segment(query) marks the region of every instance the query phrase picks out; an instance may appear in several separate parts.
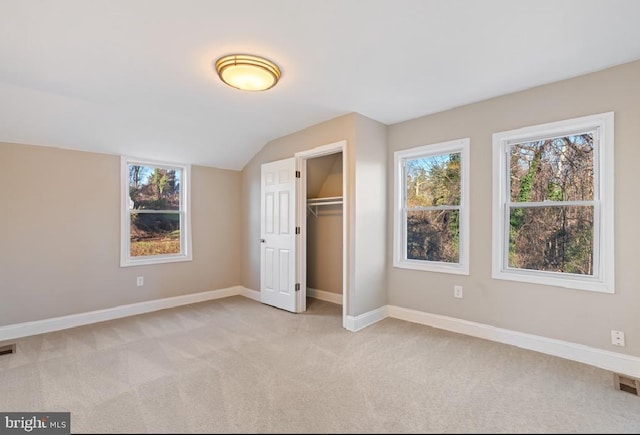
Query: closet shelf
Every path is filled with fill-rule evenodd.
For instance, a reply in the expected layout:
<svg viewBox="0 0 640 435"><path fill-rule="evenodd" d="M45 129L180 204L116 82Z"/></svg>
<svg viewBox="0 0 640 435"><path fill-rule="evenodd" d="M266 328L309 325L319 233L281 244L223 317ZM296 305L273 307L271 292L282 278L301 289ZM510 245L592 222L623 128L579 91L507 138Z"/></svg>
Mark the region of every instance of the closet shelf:
<svg viewBox="0 0 640 435"><path fill-rule="evenodd" d="M307 206L310 212L317 218L317 210L318 206L335 205L343 203L343 196L337 196L335 197L308 198L307 202Z"/></svg>

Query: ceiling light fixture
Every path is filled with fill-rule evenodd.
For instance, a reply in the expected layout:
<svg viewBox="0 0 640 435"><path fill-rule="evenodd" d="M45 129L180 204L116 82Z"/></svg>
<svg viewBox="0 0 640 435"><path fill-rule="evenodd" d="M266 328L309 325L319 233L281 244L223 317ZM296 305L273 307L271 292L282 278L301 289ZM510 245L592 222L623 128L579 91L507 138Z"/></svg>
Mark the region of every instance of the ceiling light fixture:
<svg viewBox="0 0 640 435"><path fill-rule="evenodd" d="M216 71L223 82L228 85L235 88L248 91L262 91L267 90L276 85L281 76L281 72L278 66L272 62L264 58L252 55L238 54L234 54L221 57L214 64Z"/></svg>

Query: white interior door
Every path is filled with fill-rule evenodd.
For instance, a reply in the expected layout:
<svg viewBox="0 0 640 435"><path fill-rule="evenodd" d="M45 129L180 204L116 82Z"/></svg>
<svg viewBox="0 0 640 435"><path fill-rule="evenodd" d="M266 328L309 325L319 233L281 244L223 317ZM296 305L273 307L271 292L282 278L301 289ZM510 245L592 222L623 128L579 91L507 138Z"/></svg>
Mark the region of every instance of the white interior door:
<svg viewBox="0 0 640 435"><path fill-rule="evenodd" d="M262 164L261 182L261 302L289 311L298 312L296 290L301 289L297 283L296 254L296 158L291 158L283 160Z"/></svg>

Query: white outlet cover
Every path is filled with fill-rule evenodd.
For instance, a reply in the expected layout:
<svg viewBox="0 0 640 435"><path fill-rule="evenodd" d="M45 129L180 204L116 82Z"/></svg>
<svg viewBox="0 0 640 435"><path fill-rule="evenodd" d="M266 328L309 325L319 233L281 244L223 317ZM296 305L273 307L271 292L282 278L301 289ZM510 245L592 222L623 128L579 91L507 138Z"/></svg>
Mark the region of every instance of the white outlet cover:
<svg viewBox="0 0 640 435"><path fill-rule="evenodd" d="M623 331L618 331L612 330L611 333L611 341L613 345L620 346L625 346L625 336Z"/></svg>

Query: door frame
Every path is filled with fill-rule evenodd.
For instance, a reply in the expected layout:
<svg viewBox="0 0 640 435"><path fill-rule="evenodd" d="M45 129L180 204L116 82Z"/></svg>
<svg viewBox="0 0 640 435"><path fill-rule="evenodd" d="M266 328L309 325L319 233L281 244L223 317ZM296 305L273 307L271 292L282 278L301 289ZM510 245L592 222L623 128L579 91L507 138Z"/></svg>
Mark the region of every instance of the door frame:
<svg viewBox="0 0 640 435"><path fill-rule="evenodd" d="M349 232L348 234L350 216L348 212L349 198L348 194L349 181L347 145L346 139L337 142L316 147L312 149L295 153L297 171L301 173L298 187L296 208L298 225L300 229L300 234L297 240L297 273L301 288L298 295L297 305L306 311L306 279L307 255L307 160L327 155L342 153L342 194L343 198L342 209L342 244L343 248L342 267L342 298L343 327L346 327L349 300L348 282L349 264Z"/></svg>

